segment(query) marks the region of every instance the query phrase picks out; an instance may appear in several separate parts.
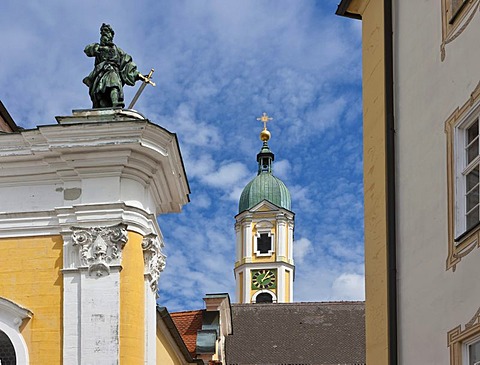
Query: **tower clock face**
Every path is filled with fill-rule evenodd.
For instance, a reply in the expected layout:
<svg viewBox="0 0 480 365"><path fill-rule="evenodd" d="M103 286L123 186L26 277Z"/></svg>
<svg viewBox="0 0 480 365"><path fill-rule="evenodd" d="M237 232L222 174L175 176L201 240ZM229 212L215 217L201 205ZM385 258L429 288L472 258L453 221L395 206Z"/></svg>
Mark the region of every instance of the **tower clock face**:
<svg viewBox="0 0 480 365"><path fill-rule="evenodd" d="M252 270L252 289L269 289L276 288L276 269L262 269L258 270Z"/></svg>

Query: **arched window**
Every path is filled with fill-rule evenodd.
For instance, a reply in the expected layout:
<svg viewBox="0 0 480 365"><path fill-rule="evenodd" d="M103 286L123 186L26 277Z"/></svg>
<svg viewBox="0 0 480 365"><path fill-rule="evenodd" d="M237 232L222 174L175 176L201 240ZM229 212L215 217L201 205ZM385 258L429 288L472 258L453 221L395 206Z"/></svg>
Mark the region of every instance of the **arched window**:
<svg viewBox="0 0 480 365"><path fill-rule="evenodd" d="M266 292L262 293L260 293L256 298L256 303L271 303L273 302L273 298L271 294Z"/></svg>
<svg viewBox="0 0 480 365"><path fill-rule="evenodd" d="M20 327L24 320L32 317L33 313L27 309L22 307L15 303L0 296L0 365L28 365L29 361L28 350L24 339L20 331Z"/></svg>
<svg viewBox="0 0 480 365"><path fill-rule="evenodd" d="M3 365L17 365L15 350L13 344L7 335L2 331L0 331L0 364Z"/></svg>
<svg viewBox="0 0 480 365"><path fill-rule="evenodd" d="M267 289L263 289L258 291L252 296L251 302L254 303L277 303L277 299L276 294L272 291Z"/></svg>

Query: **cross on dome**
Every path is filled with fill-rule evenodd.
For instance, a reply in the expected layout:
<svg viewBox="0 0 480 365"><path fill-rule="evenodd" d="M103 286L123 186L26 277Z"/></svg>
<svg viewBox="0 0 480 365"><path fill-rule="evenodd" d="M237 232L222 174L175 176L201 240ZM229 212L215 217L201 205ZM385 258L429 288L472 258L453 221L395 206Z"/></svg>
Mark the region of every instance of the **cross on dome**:
<svg viewBox="0 0 480 365"><path fill-rule="evenodd" d="M269 117L266 112L263 112L262 116L257 118L257 120L263 122L264 124L264 130L268 129L267 128L267 122L268 122L274 119L270 117Z"/></svg>

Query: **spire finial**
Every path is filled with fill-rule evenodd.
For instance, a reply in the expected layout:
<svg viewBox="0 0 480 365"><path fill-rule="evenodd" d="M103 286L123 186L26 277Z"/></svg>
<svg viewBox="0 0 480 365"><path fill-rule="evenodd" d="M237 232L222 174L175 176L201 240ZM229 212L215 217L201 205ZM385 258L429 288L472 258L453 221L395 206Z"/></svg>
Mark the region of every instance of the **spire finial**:
<svg viewBox="0 0 480 365"><path fill-rule="evenodd" d="M262 122L264 124L264 128L260 134L260 138L263 142L267 142L270 139L271 135L269 131L267 129L267 123L272 120L274 119L270 117L269 117L266 112L263 112L262 116L257 118L257 120Z"/></svg>

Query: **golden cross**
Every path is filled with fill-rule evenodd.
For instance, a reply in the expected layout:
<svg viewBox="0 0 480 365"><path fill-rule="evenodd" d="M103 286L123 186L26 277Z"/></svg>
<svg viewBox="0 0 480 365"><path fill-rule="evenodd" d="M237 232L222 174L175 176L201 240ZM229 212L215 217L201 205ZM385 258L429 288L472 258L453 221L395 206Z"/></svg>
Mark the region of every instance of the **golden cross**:
<svg viewBox="0 0 480 365"><path fill-rule="evenodd" d="M269 117L265 111L260 118L259 116L257 119L257 120L263 122L264 124L264 130L268 129L266 123L274 119L270 117Z"/></svg>

